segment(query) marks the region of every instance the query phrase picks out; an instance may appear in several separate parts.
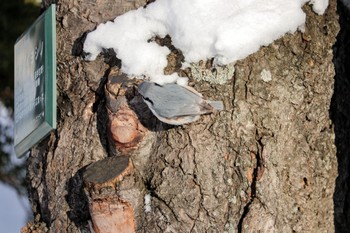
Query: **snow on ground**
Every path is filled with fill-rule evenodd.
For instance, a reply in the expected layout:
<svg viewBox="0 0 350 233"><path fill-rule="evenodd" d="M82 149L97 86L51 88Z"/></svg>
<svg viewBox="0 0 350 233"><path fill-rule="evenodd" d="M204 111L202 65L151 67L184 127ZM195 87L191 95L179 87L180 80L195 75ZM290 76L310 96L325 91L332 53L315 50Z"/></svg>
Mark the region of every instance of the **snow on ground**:
<svg viewBox="0 0 350 233"><path fill-rule="evenodd" d="M13 140L14 126L13 120L9 111L0 100L0 146L1 146L0 150L6 153L7 154L14 154L14 148L12 143L8 143L9 139Z"/></svg>
<svg viewBox="0 0 350 233"><path fill-rule="evenodd" d="M26 221L28 217L29 205L27 198L23 197L19 197L14 189L4 184L0 183L0 232L20 232L20 228L25 225ZM10 155L11 164L18 165L26 161L23 159L18 159L15 154L13 142L9 142L13 140L13 126L14 122L11 116L11 112L4 105L0 100L0 150Z"/></svg>
<svg viewBox="0 0 350 233"><path fill-rule="evenodd" d="M146 7L128 12L118 17L112 22L101 24L92 32L88 34L84 44L84 51L88 54L86 59L92 61L105 49L112 48L116 53L118 58L122 60L122 71L131 76L140 76L145 75L155 82L162 83L174 82L178 80L178 75L164 75L163 70L167 64L167 55L171 52L168 48L160 46L151 39L156 36L163 37L170 34L173 45L182 51L185 57L184 66L214 57L214 65L225 65L244 58L258 50L262 46L266 46L287 33L293 33L298 29L302 30L304 25L306 16L301 7L306 3L312 4L313 10L318 14L323 14L328 5L328 0L272 0L266 1L254 0L158 0Z"/></svg>
<svg viewBox="0 0 350 233"><path fill-rule="evenodd" d="M19 197L15 190L7 186L0 183L0 207L1 205L0 212L0 232L7 233L16 233L20 232L21 227L25 226L27 221L29 217L29 213L30 209L28 199L23 197L23 198Z"/></svg>

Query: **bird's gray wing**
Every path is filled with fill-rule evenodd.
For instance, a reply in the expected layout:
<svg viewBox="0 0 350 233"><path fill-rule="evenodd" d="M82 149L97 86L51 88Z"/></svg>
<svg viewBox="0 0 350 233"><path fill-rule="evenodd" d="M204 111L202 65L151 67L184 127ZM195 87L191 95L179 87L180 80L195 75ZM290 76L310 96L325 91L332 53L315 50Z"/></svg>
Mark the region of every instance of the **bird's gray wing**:
<svg viewBox="0 0 350 233"><path fill-rule="evenodd" d="M187 99L183 100L180 98L172 99L174 98L168 98L162 102L162 106L157 106L157 101L154 101L155 105L153 106L160 116L168 118L173 118L183 116L198 115L210 112L212 112L213 108L208 104L200 98L195 99L194 98L192 102Z"/></svg>
<svg viewBox="0 0 350 233"><path fill-rule="evenodd" d="M176 84L170 84L158 85L154 83L149 82L145 82L140 86L139 90L148 104L151 110L156 113L161 117L168 118L168 119L173 118L184 116L199 115L205 113L212 112L213 108L205 101L204 101L199 93L188 89Z"/></svg>

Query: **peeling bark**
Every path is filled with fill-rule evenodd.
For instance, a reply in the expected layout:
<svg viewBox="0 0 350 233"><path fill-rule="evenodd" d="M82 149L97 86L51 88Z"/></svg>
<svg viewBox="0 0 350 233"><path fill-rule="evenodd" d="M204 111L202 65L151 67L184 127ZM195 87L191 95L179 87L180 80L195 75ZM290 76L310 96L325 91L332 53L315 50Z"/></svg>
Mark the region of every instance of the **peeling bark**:
<svg viewBox="0 0 350 233"><path fill-rule="evenodd" d="M116 76L113 70L118 63L108 51L93 62L85 62L80 56L84 36L98 24L114 18L125 11L144 5L146 1L118 1L106 0L76 1L60 0L57 7L58 101L59 110L57 131L33 149L28 164L29 196L36 219L35 223L44 222L50 232L90 232L89 200L84 192L83 171L86 166L111 156L127 154L133 163L133 174L119 181L113 191L121 200L131 200L130 205L134 214L136 232L333 232L335 227L333 196L335 188L335 180L338 175L334 127L329 115L330 102L333 94L334 72L332 47L339 29L336 2L332 0L324 16L317 16L308 5L304 7L307 17L305 31L287 35L236 64L234 77L225 85L212 85L206 82L191 80L190 84L207 99L224 100L225 111L203 116L192 124L176 127L163 124L156 119L142 102L138 94L127 100L128 111L144 128L141 140L124 152L115 143L128 143L136 138L134 134L120 135L119 127L125 127L124 123L114 123L110 116L120 110L108 112L111 103L108 96L113 90L105 91L109 81ZM167 71L177 69L176 51L172 50ZM150 209L145 209L145 195L150 195ZM135 121L126 123L137 132ZM271 80L265 78L266 72L271 74Z"/></svg>

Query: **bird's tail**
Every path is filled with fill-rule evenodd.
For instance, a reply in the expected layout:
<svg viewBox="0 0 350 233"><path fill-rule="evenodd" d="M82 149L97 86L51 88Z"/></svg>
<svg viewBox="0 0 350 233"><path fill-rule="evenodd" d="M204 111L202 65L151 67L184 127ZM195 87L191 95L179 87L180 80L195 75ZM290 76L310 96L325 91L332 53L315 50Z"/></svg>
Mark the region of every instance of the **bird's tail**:
<svg viewBox="0 0 350 233"><path fill-rule="evenodd" d="M224 105L222 101L207 101L215 110L220 111L224 110Z"/></svg>

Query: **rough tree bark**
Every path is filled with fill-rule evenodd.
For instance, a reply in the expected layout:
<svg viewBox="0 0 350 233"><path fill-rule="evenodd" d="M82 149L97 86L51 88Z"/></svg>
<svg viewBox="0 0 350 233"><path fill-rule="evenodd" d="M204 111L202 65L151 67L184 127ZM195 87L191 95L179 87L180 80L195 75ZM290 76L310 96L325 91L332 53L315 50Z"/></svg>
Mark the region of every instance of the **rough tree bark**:
<svg viewBox="0 0 350 233"><path fill-rule="evenodd" d="M108 98L117 84L113 83L120 75L116 67L117 61L107 54L92 62L86 62L81 58L82 43L86 33L94 29L99 23L114 19L118 15L145 4L146 0L84 0L60 0L57 4L58 114L58 129L32 150L28 163L29 196L36 220L23 231L39 230L54 232L90 232L92 202L111 200L131 206L136 232L334 232L337 215L345 217L340 210L345 205L333 199L336 179L338 175L334 127L330 118L329 110L334 88L333 48L339 28L336 1L331 0L325 15L317 16L308 5L303 8L307 15L305 31L287 35L236 64L235 74L229 82L223 85L212 85L205 82L190 82L200 92L210 99L220 99L224 101L226 111L202 117L195 123L179 127L171 127L159 122L140 103L137 95L128 99L130 108L139 114L130 116L141 120L141 125L133 122L140 136L130 136L135 145L114 135L114 119L118 117L120 104L113 105ZM86 174L87 166L112 156L129 156L133 170L121 178L105 181L100 184ZM145 195L150 195L150 209L145 207ZM334 209L334 203L340 203L339 209ZM273 80L264 79L269 74ZM337 197L346 197L346 192Z"/></svg>

